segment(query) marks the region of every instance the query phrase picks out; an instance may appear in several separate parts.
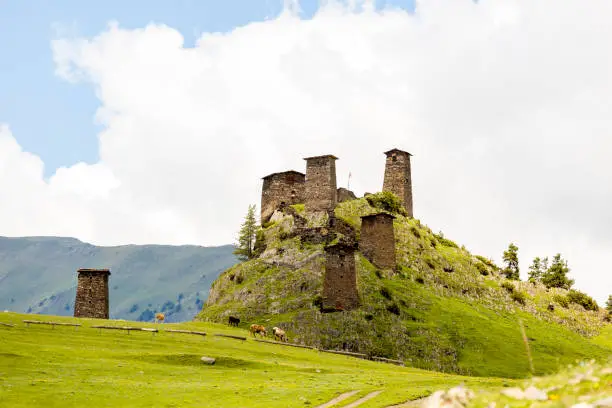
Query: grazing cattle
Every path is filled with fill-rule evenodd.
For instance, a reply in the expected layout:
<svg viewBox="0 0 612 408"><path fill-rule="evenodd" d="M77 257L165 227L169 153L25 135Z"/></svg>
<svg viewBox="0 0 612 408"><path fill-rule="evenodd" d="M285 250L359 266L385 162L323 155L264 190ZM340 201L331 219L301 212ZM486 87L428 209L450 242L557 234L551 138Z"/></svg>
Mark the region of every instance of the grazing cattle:
<svg viewBox="0 0 612 408"><path fill-rule="evenodd" d="M261 325L253 324L250 327L250 333L254 336L252 337L256 337L257 332L258 333L263 337L267 336L267 333L265 327Z"/></svg>
<svg viewBox="0 0 612 408"><path fill-rule="evenodd" d="M287 339L285 331L277 327L274 327L272 330L274 336L276 340L287 342Z"/></svg>
<svg viewBox="0 0 612 408"><path fill-rule="evenodd" d="M157 313L155 316L155 323L159 322L163 322L165 319L165 315L162 313Z"/></svg>
<svg viewBox="0 0 612 408"><path fill-rule="evenodd" d="M240 324L240 319L236 317L232 316L229 316L228 319L228 324L231 326L238 326L239 322Z"/></svg>

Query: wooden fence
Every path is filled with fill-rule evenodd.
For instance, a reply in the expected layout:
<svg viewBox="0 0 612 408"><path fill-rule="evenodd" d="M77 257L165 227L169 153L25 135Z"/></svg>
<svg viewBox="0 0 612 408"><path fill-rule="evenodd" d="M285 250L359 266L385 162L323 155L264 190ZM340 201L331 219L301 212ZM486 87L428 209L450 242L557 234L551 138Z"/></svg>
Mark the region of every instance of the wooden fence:
<svg viewBox="0 0 612 408"><path fill-rule="evenodd" d="M363 353L359 353L336 350L331 350L321 349L311 346L282 342L260 339L253 339L254 341L264 343L315 350L322 352L348 356L368 360L402 366L405 365L403 361L374 356L369 356ZM101 331L102 329L113 330L124 330L128 334L132 331L138 331L151 332L153 335L161 331L159 329L143 327L123 326L96 325L90 327ZM72 326L76 329L82 324L57 322L51 322L32 320L23 320L27 328L31 324L39 324L50 325L54 328L56 326ZM208 333L197 331L173 329L164 329L163 331L170 333L179 333L206 336ZM246 341L248 337L217 333L213 333L214 336ZM14 324L0 322L0 326L14 327Z"/></svg>
<svg viewBox="0 0 612 408"><path fill-rule="evenodd" d="M26 325L27 328L31 324L38 324L51 325L53 329L56 326L71 326L75 328L75 330L79 327L81 327L81 324L71 323L56 322L50 321L49 322L45 321L27 320L23 320L23 321Z"/></svg>

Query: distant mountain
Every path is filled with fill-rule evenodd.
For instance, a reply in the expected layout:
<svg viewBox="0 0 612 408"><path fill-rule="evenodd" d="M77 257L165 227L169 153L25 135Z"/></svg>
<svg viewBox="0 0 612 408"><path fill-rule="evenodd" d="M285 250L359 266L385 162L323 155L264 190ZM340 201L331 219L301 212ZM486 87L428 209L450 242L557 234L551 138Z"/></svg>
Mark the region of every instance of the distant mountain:
<svg viewBox="0 0 612 408"><path fill-rule="evenodd" d="M77 269L86 267L93 268L111 268L109 284L111 318L147 321L152 320L155 312L164 311L167 321L172 322L191 320L201 309L207 298L211 284L222 272L237 262L231 245L214 247L150 245L132 245L108 247L101 247L88 244L73 238L49 237L34 237L12 238L0 237L0 310L46 314L72 315L77 281Z"/></svg>

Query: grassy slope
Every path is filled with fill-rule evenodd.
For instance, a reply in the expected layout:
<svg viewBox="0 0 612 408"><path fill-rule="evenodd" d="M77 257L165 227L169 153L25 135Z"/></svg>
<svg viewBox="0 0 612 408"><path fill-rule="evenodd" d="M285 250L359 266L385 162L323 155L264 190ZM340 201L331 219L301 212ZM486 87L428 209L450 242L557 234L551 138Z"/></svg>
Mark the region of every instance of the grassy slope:
<svg viewBox="0 0 612 408"><path fill-rule="evenodd" d="M227 407L240 406L259 407L316 406L345 391L360 390L355 399L373 390L384 390L381 395L362 407L381 407L424 396L440 388L447 388L463 383L475 389L507 385L514 382L497 379L460 377L367 361L309 350L210 336L202 337L183 334L160 333L154 336L145 332L99 331L88 327L102 321L61 317L23 315L0 312L0 322L17 324L14 328L0 327L0 406L21 407L39 406L52 407L86 406L173 407ZM215 333L222 333L247 336L246 331L221 325L195 323L163 324L164 328L188 328ZM38 325L24 326L21 319L33 319L78 322L85 326L78 329ZM202 365L199 360L204 355L218 358L214 366ZM124 325L124 322L103 321L109 324ZM154 324L130 323L149 328Z"/></svg>
<svg viewBox="0 0 612 408"><path fill-rule="evenodd" d="M504 281L494 267L432 232L418 221L399 217L395 221L397 256L400 261L400 272L395 274L377 270L361 256L357 256L358 285L364 307L356 311L321 315L313 303L320 292L323 273L322 257L316 257L323 245L302 244L298 238L278 239L291 230L292 219L287 215L265 230L269 247L260 259L238 265L223 274L213 285L210 301L197 318L224 322L228 313L242 317L244 326L254 322L262 322L269 326L280 325L288 330L293 341L316 345L325 348L349 349L404 360L417 367L471 375L488 376L523 377L529 375L529 363L519 327L519 318L523 321L532 351L535 374L540 375L555 371L576 359L596 357L605 358L612 353L609 341L609 326L604 326L601 313L589 312L574 304L565 309L553 301L554 294L563 295L563 291L546 289L523 282L513 282L511 290L525 295L525 305L515 302L509 290L501 286ZM335 213L359 229L359 216L374 211L364 199L340 204ZM399 317L386 309L393 305L397 306ZM546 309L551 302L556 305L554 312ZM588 337L602 332L594 341Z"/></svg>
<svg viewBox="0 0 612 408"><path fill-rule="evenodd" d="M72 315L77 276L76 269L83 267L109 267L112 271L109 285L112 317L136 320L145 310L160 311L165 303L170 302L165 311L170 321L190 320L201 308L201 304L206 299L209 286L221 272L236 262L231 246L208 248L194 246L134 245L110 247L99 247L84 243L72 238L40 237L10 238L0 237L0 310L5 310L60 315ZM178 297L181 293L180 309Z"/></svg>

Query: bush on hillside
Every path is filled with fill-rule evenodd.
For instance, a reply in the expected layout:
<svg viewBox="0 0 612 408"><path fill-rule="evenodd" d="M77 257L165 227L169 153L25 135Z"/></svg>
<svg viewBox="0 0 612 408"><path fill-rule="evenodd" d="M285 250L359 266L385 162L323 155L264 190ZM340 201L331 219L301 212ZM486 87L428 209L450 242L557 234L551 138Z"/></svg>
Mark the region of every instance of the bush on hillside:
<svg viewBox="0 0 612 408"><path fill-rule="evenodd" d="M576 290L570 290L567 295L568 301L582 306L585 310L598 311L599 307L594 299L584 293Z"/></svg>
<svg viewBox="0 0 612 408"><path fill-rule="evenodd" d="M370 206L386 211L403 215L406 215L406 211L403 206L399 198L394 194L388 191L385 191L374 194L371 194L365 197L368 202Z"/></svg>
<svg viewBox="0 0 612 408"><path fill-rule="evenodd" d="M562 295L554 295L553 298L553 300L561 306L565 308L568 308L570 303L567 297Z"/></svg>
<svg viewBox="0 0 612 408"><path fill-rule="evenodd" d="M439 243L444 246L456 248L459 248L457 244L453 241L444 237L443 233L441 231L437 234L434 234L434 236Z"/></svg>
<svg viewBox="0 0 612 408"><path fill-rule="evenodd" d="M483 256L479 255L475 255L476 258L484 264L493 269L494 270L498 270L499 268L493 261Z"/></svg>
<svg viewBox="0 0 612 408"><path fill-rule="evenodd" d="M510 293L513 293L515 288L513 284L509 282L504 281L503 283L502 281L501 287L505 289Z"/></svg>
<svg viewBox="0 0 612 408"><path fill-rule="evenodd" d="M511 293L511 299L516 302L521 304L524 305L526 301L526 295L525 293L521 291L516 290Z"/></svg>
<svg viewBox="0 0 612 408"><path fill-rule="evenodd" d="M400 315L400 311L399 307L396 303L392 303L386 308L389 312L394 314L398 316Z"/></svg>
<svg viewBox="0 0 612 408"><path fill-rule="evenodd" d="M485 276L489 275L489 271L487 267L482 263L481 262L477 262L475 265L476 269L478 270L481 275Z"/></svg>
<svg viewBox="0 0 612 408"><path fill-rule="evenodd" d="M381 295L385 298L389 300L392 300L392 296L388 288L384 287L383 286L380 290Z"/></svg>

